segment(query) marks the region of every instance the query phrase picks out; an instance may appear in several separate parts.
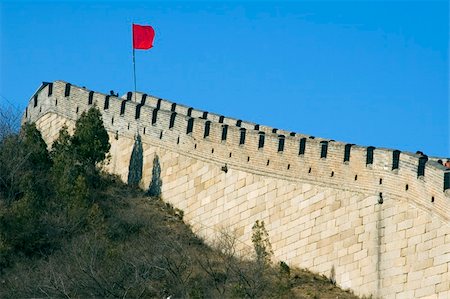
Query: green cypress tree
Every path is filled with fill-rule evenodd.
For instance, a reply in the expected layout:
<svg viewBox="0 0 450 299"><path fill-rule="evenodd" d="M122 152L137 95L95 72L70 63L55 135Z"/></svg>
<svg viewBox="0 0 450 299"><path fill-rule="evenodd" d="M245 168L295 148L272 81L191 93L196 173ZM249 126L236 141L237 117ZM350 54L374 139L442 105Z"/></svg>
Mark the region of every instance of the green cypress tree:
<svg viewBox="0 0 450 299"><path fill-rule="evenodd" d="M158 155L155 155L153 162L152 175L152 179L148 190L147 195L152 196L160 196L161 194L162 181L160 177L161 175L161 168Z"/></svg>
<svg viewBox="0 0 450 299"><path fill-rule="evenodd" d="M137 135L136 138L133 148L130 160L128 178L128 184L135 187L138 186L142 178L143 158L143 149L140 135Z"/></svg>
<svg viewBox="0 0 450 299"><path fill-rule="evenodd" d="M33 170L46 171L50 168L51 162L45 141L44 141L40 132L36 127L35 123L27 123L22 126L21 136L23 140L23 145L28 155L27 162L28 160L29 165Z"/></svg>
<svg viewBox="0 0 450 299"><path fill-rule="evenodd" d="M72 140L72 144L74 147L76 156L79 162L87 166L95 167L96 164L105 160L110 149L109 137L103 123L100 111L96 107L92 107L87 112L83 112L76 123L75 130Z"/></svg>

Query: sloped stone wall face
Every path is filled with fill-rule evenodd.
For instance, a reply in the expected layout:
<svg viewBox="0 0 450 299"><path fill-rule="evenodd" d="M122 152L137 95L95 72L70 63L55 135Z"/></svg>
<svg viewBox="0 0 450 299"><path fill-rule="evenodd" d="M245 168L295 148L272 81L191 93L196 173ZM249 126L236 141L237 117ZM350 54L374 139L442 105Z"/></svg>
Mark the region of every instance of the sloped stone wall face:
<svg viewBox="0 0 450 299"><path fill-rule="evenodd" d="M367 148L280 130L197 110L139 93L135 95L139 103L133 102L134 94L128 94L128 99L111 97L57 81L42 86L31 99L24 116L24 121L35 121L49 147L62 126L67 125L71 131L78 116L94 104L101 110L111 143L111 159L106 169L127 181L131 155L137 134L141 137L143 149L143 175L140 186L147 190L151 180L154 157L158 155L161 168L162 198L184 212L184 218L200 236L211 243L224 230L236 233L241 253L251 250L251 229L256 220L263 220L269 233L276 260L330 276L333 270L337 284L358 294L384 298L450 298L450 219L449 172L430 157L427 161L423 156L386 149Z"/></svg>

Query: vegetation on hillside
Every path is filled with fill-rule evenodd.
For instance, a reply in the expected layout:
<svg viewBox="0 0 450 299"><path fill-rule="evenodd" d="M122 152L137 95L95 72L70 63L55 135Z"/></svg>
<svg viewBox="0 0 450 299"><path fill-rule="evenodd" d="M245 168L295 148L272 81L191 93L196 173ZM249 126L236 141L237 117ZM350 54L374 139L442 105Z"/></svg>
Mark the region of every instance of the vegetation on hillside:
<svg viewBox="0 0 450 299"><path fill-rule="evenodd" d="M114 176L102 173L101 165L107 162L110 145L98 110L93 108L80 116L72 136L64 127L49 151L34 124L25 124L18 135L0 123L0 298L91 298L95 297L146 298L254 298L355 298L350 293L342 291L327 279L299 269L292 269L283 262L278 265L272 263L272 250L264 222L257 221L253 227L253 253L244 260L236 258L236 240L232 233L223 232L212 247L206 245L183 221L181 213L162 201L160 197L147 195L158 193L156 181L147 192L123 183Z"/></svg>

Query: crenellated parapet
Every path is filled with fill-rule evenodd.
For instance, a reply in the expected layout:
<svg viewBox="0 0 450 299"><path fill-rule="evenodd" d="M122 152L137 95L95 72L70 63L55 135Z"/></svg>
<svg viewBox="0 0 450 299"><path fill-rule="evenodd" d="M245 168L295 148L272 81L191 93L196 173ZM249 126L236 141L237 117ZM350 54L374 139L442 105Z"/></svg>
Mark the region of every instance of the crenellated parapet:
<svg viewBox="0 0 450 299"><path fill-rule="evenodd" d="M389 149L354 145L281 130L192 108L146 94L129 92L122 97L107 95L72 85L62 81L56 81L52 83L44 83L32 97L26 109L23 120L34 121L50 111L75 121L80 114L94 104L101 110L107 130L119 138L126 136L131 137L139 133L144 141L160 145L196 158L210 161L217 164L262 175L281 178L292 181L302 181L372 194L382 197L385 201L395 198L408 201L450 221L450 171L436 161L423 155Z"/></svg>

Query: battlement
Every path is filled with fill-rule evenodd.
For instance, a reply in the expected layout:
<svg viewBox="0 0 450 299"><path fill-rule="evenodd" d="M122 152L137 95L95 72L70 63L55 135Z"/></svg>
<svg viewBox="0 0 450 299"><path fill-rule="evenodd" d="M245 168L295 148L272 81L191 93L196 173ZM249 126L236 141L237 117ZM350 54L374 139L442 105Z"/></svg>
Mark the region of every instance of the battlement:
<svg viewBox="0 0 450 299"><path fill-rule="evenodd" d="M192 108L142 93L136 93L137 102L133 102L134 94L130 91L125 99L92 91L61 81L51 83L44 83L32 97L26 109L24 120L35 121L45 113L53 112L74 120L85 110L94 104L101 109L107 130L118 135L134 136L139 133L144 140L151 139L172 148L177 151L181 151L200 159L206 159L231 167L271 176L281 177L294 181L300 180L381 195L386 201L392 197L405 198L418 205L449 220L450 216L450 170L425 156L391 149L358 146L281 130Z"/></svg>

